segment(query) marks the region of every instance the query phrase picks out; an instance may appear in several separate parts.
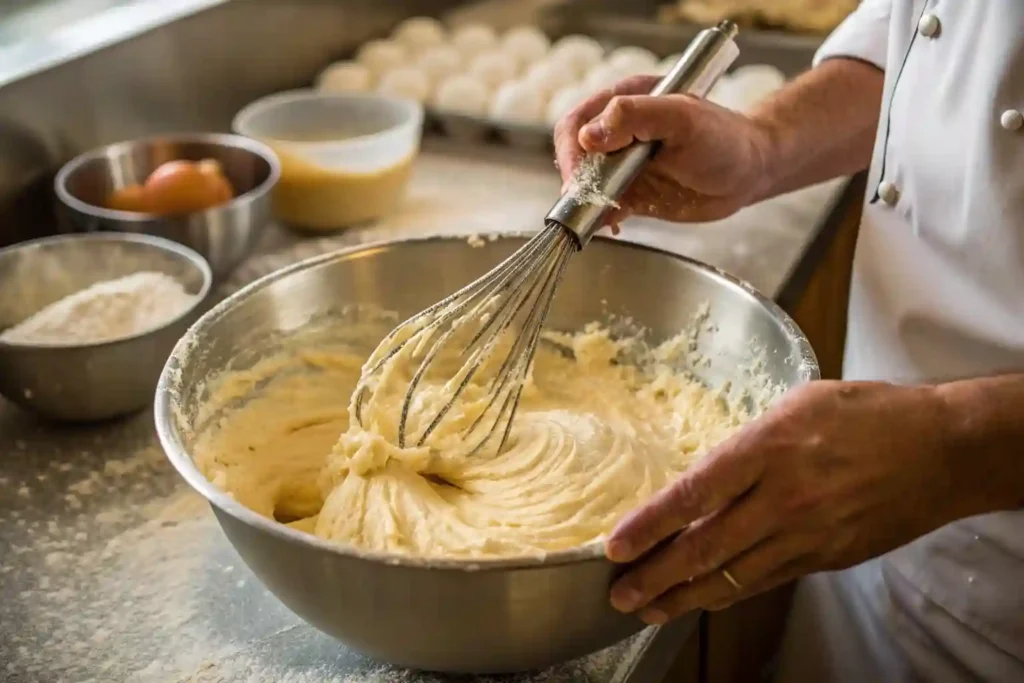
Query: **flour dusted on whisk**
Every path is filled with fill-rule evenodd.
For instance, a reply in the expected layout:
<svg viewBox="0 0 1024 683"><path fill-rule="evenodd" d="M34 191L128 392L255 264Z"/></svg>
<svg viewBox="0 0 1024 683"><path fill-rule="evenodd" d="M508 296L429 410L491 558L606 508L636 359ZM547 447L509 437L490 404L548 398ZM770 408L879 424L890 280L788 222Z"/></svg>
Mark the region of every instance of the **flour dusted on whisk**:
<svg viewBox="0 0 1024 683"><path fill-rule="evenodd" d="M605 156L599 154L585 157L575 171L569 188L567 192L568 196L582 203L601 207L620 208L620 204L602 193L599 186L601 176L600 169Z"/></svg>
<svg viewBox="0 0 1024 683"><path fill-rule="evenodd" d="M136 335L158 327L174 319L195 304L197 297L187 292L179 281L165 273L145 271L95 284L52 303L19 324L0 333L0 341L12 344L41 345L78 345L104 342Z"/></svg>

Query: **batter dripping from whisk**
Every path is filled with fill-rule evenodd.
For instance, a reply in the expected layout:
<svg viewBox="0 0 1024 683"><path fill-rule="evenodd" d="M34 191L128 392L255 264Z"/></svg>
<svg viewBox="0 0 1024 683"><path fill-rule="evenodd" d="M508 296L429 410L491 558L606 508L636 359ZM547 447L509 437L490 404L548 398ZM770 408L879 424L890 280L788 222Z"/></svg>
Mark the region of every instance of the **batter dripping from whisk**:
<svg viewBox="0 0 1024 683"><path fill-rule="evenodd" d="M421 447L398 448L378 432L352 421L346 409L364 358L344 349L303 351L275 358L223 382L212 401L225 403L264 379L271 379L258 395L198 439L196 463L211 480L249 508L313 534L366 549L426 557L466 558L534 555L576 547L601 538L625 514L666 484L710 447L729 436L750 415L663 362L644 369L612 362L622 346L596 327L562 341L573 348L574 359L541 345L505 449L474 454ZM396 415L396 406L383 405L381 414ZM448 428L459 431L459 420L452 420Z"/></svg>

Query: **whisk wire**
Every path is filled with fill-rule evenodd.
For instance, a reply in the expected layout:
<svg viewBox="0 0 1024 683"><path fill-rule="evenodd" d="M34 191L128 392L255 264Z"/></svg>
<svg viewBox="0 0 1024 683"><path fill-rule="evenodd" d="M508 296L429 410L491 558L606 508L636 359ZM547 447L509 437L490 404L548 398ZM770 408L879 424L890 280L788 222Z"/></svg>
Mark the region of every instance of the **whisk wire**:
<svg viewBox="0 0 1024 683"><path fill-rule="evenodd" d="M528 260L534 249L540 242L541 233L493 270L408 319L389 333L380 343L374 355L386 349L386 354L382 357L368 359L374 364L362 374L371 375L378 370L410 341L421 332L440 325L457 315L495 281L510 273L514 274L523 261ZM393 348L388 344L402 332L414 326L414 322L432 319L430 323L425 325ZM455 306L451 306L456 300L467 295L471 295L467 300ZM433 318L440 310L447 314L440 318Z"/></svg>
<svg viewBox="0 0 1024 683"><path fill-rule="evenodd" d="M469 300L476 299L481 292L486 293L468 314L459 318L459 322L447 331L431 348L423 360L412 380L403 402L399 426L399 444L402 448L406 439L406 426L415 392L425 373L439 355L447 341L462 327L476 325L478 329L462 353L468 356L461 369L446 385L445 391L450 396L416 441L422 446L455 405L474 378L503 341L504 335L535 293L547 289L549 283L533 276L538 264L544 264L561 245L557 232L544 231L522 248L518 258L508 259L526 267L511 268L497 283L487 286L487 276L476 283L482 288L470 294ZM487 381L485 386L491 393L491 399L466 433L469 434L488 412L507 381L510 364L520 350L521 334L494 377ZM536 311L534 304L523 328L530 324ZM499 298L501 293L512 291L511 297ZM455 379L459 383L452 388Z"/></svg>
<svg viewBox="0 0 1024 683"><path fill-rule="evenodd" d="M500 453L508 439L521 396L524 382L527 376L541 336L541 332L553 301L555 291L561 280L570 255L575 251L575 244L569 240L561 245L554 268L549 270L541 300L542 304L532 309L530 318L536 317L536 325L529 319L525 326L531 333L517 338L517 345L522 339L527 339L525 352L512 350L508 358L515 359L513 391L508 393L494 422L495 427L504 421L505 426L497 449ZM476 452L497 431L493 427L487 433L483 440L475 446L471 454ZM508 379L507 374L492 398L491 403L498 397ZM486 413L486 409L466 433L471 434ZM511 405L506 419L502 418L511 399Z"/></svg>
<svg viewBox="0 0 1024 683"><path fill-rule="evenodd" d="M487 407L491 406L504 387L510 376L515 376L508 371L514 364L518 370L520 355L523 350L524 340L528 345L529 335L518 335L503 363L496 374L495 382L497 382L492 398ZM549 290L556 272L550 269L545 279L533 278L533 283L519 299L515 307L508 315L509 319L506 325L510 324L513 317L520 312L535 290L540 290L538 299L543 300L545 292ZM535 304L529 308L529 312L523 326L524 330L532 330L531 325L542 309ZM468 431L472 431L486 413L486 409L473 424ZM531 277L533 270L537 269L537 265L531 265L530 270ZM492 338L491 345L497 344L497 338Z"/></svg>
<svg viewBox="0 0 1024 683"><path fill-rule="evenodd" d="M510 278L520 274L522 264L534 257L536 251L546 240L541 238L546 236L542 232L532 239L509 258L488 273L408 319L385 336L364 368L355 393L354 407L356 420L361 423L363 419L362 411L370 389L366 382L367 378L377 375L387 363L414 341L420 345L450 320L461 315L464 310L478 300L491 289L502 289ZM404 448L404 417L399 430L399 446ZM392 346L393 341L403 333L409 333L408 337ZM407 408L403 407L403 414L407 414Z"/></svg>
<svg viewBox="0 0 1024 683"><path fill-rule="evenodd" d="M468 429L452 436L464 442L457 446L459 453L476 452L497 433L502 433L498 451L505 445L555 293L573 253L582 250L605 221L609 204L618 200L657 151L657 143L635 141L625 149L594 160L593 179L577 178L547 214L545 228L490 272L411 318L388 335L366 363L353 399L354 418L362 424L366 404L376 404L384 411L391 411L396 398L401 395L396 437L399 447L405 447L407 428L425 429L411 441L423 446L431 435L446 437L445 444L457 444L437 429L446 418L469 423ZM681 91L703 97L737 57L736 24L725 21L698 34L667 75L650 91L653 97ZM479 435L485 424L488 429L478 441L467 441L471 435ZM452 413L452 409L461 398L465 410ZM379 418L390 427L392 415L381 414ZM442 386L428 380L446 379ZM418 362L410 379L408 369Z"/></svg>
<svg viewBox="0 0 1024 683"><path fill-rule="evenodd" d="M491 368L490 361L496 353L507 348L509 352L493 375L476 382L488 395L482 411L474 419L466 435L475 431L494 410L500 399L500 408L489 431L472 451L486 443L501 421L514 415L522 382L530 365L530 357L524 364L519 356L535 347L534 339L543 323L564 265L560 264L575 248L575 241L559 226L551 225L531 239L511 256L486 274L404 322L387 335L365 366L356 389L353 405L355 419L362 424L366 404L385 389L384 384L400 380L403 366L388 366L400 353L418 364L405 389L397 426L397 445L404 449L409 441L421 447L458 402L483 367ZM448 362L455 346L464 332L471 335L457 355L462 362L454 376L449 378L442 390L446 399L421 434L410 439L407 433L413 408L429 408L426 402L416 402L417 391L437 362ZM510 332L514 324L518 333ZM502 444L508 436L505 429Z"/></svg>

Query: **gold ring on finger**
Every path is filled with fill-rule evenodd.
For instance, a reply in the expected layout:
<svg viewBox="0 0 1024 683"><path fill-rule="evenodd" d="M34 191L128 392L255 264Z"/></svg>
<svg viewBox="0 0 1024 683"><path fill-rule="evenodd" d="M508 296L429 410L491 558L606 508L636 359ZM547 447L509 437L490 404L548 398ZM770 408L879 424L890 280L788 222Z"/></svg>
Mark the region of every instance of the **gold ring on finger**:
<svg viewBox="0 0 1024 683"><path fill-rule="evenodd" d="M732 575L728 570L722 568L721 573L723 576L732 586L737 592L741 592L743 590L741 585Z"/></svg>

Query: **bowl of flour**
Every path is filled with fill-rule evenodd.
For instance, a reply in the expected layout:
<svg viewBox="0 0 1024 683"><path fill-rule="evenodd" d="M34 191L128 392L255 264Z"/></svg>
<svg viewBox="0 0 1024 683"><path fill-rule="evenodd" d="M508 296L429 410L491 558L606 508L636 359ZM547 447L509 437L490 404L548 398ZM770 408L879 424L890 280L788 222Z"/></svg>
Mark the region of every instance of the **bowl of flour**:
<svg viewBox="0 0 1024 683"><path fill-rule="evenodd" d="M44 417L64 421L97 421L135 412L150 405L161 370L174 345L197 317L212 285L212 272L206 260L193 250L162 238L112 233L55 236L0 249L0 393L9 400Z"/></svg>

